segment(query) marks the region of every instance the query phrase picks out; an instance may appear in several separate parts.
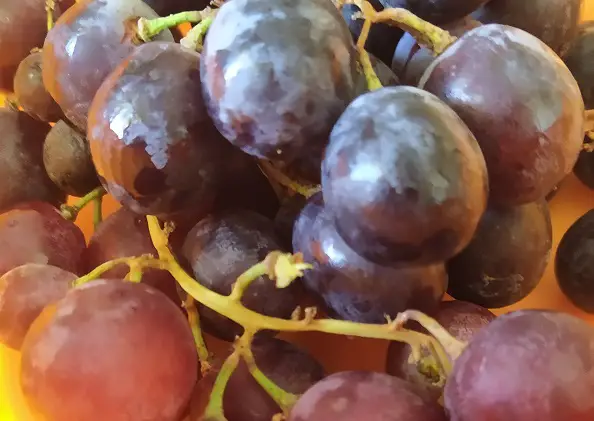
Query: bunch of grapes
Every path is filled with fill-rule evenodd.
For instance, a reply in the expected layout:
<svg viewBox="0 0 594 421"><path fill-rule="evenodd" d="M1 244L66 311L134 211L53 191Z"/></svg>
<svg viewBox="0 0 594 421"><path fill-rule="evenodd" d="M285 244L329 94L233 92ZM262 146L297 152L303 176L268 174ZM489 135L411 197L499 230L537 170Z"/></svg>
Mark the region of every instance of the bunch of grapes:
<svg viewBox="0 0 594 421"><path fill-rule="evenodd" d="M594 421L594 328L573 315L546 310L521 310L496 317L490 310L518 303L538 286L552 253L552 227L548 202L569 172L594 189L594 110L594 25L579 22L582 0L373 0L227 0L210 3L184 0L5 0L0 9L0 86L13 93L0 113L0 245L0 343L21 352L20 385L31 411L50 421ZM284 332L310 332L390 340L384 372L352 370L329 374L313 356L277 335ZM588 212L565 233L555 257L556 275L562 291L578 308L594 314L594 212ZM95 230L88 242L75 222L80 209L93 205ZM122 206L103 220L101 200L108 193Z"/></svg>

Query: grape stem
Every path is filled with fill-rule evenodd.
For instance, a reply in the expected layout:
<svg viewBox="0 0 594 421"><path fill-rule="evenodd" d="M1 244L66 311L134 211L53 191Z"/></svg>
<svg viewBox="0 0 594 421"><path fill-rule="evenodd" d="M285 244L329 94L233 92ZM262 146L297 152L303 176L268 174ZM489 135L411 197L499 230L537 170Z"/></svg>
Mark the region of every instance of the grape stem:
<svg viewBox="0 0 594 421"><path fill-rule="evenodd" d="M321 319L307 318L303 320L289 320L272 317L260 314L245 307L238 301L210 290L202 285L185 272L176 260L169 248L167 236L161 228L158 219L153 216L148 216L147 220L151 238L161 260L164 269L169 271L184 291L192 296L201 304L242 325L246 331L255 332L262 330L285 331L313 331L351 336L358 336L368 338L394 340L407 343L411 346L414 355L418 356L422 355L422 350L434 350L436 359L439 363L443 372L447 376L451 370L451 363L449 358L435 338L425 334L398 327L392 323L382 324L368 324L330 319Z"/></svg>
<svg viewBox="0 0 594 421"><path fill-rule="evenodd" d="M53 28L54 24L54 13L56 5L55 0L46 0L45 3L45 8L47 15L47 30L48 32Z"/></svg>
<svg viewBox="0 0 594 421"><path fill-rule="evenodd" d="M93 204L93 223L95 231L101 223L103 219L102 209L103 197L104 196L99 196L94 199Z"/></svg>
<svg viewBox="0 0 594 421"><path fill-rule="evenodd" d="M293 180L276 168L269 162L264 160L260 160L259 165L261 170L268 179L297 193L308 198L321 190L320 185L303 185Z"/></svg>
<svg viewBox="0 0 594 421"><path fill-rule="evenodd" d="M217 11L218 10L210 9L209 10L208 14L204 16L203 20L191 29L188 32L185 37L180 40L180 45L193 51L202 52L204 38L213 21Z"/></svg>
<svg viewBox="0 0 594 421"><path fill-rule="evenodd" d="M186 298L183 303L183 306L187 313L188 320L194 339L200 363L202 376L204 375L212 369L212 365L210 363L210 355L203 337L201 328L199 315L194 298L190 295L186 293Z"/></svg>
<svg viewBox="0 0 594 421"><path fill-rule="evenodd" d="M98 187L93 190L85 195L72 205L65 204L61 206L60 210L63 217L68 220L75 221L79 213L86 205L95 200L102 197L106 194L106 190L102 187Z"/></svg>
<svg viewBox="0 0 594 421"><path fill-rule="evenodd" d="M170 28L178 26L185 23L196 23L200 22L204 19L204 15L203 11L186 11L163 17L149 19L142 17L137 20L137 34L140 39L145 42L150 42L152 39L163 31ZM209 8L204 10L210 10Z"/></svg>
<svg viewBox="0 0 594 421"><path fill-rule="evenodd" d="M214 385L210 395L210 399L208 404L200 421L227 421L227 419L224 415L223 402L224 392L229 380L239 363L240 359L240 354L237 349L226 359L221 368L214 383Z"/></svg>
<svg viewBox="0 0 594 421"><path fill-rule="evenodd" d="M360 9L364 19L368 20L372 23L384 23L389 25L398 27L412 35L420 45L426 47L436 55L443 53L457 38L453 36L448 32L428 22L421 19L411 12L402 8L386 8L378 13L369 2L365 0L346 0L345 3L355 4Z"/></svg>
<svg viewBox="0 0 594 421"><path fill-rule="evenodd" d="M146 268L153 268L167 270L167 265L162 261L149 254L136 257L125 257L116 259L103 263L87 274L73 281L72 286L74 287L78 287L101 277L106 272L122 264L128 265L131 269L136 268L139 270Z"/></svg>

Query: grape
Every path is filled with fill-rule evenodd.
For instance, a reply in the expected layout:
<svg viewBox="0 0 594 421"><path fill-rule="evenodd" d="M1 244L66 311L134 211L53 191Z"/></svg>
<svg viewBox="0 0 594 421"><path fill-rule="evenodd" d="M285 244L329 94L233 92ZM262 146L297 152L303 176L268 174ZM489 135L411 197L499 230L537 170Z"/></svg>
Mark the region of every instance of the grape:
<svg viewBox="0 0 594 421"><path fill-rule="evenodd" d="M445 421L446 417L439 405L420 393L414 386L398 378L381 373L351 371L353 372L339 372L325 378L309 389L299 400L290 413L288 421L436 421Z"/></svg>
<svg viewBox="0 0 594 421"><path fill-rule="evenodd" d="M459 301L449 301L440 303L439 311L433 317L452 335L458 340L468 342L481 329L497 317L487 309L467 302ZM410 362L411 348L405 343L392 341L388 349L386 370L389 374L399 377L420 387L437 402L443 391L443 386L434 383L430 374L425 375L417 368L416 364ZM428 332L416 323L409 323L404 327L424 333Z"/></svg>
<svg viewBox="0 0 594 421"><path fill-rule="evenodd" d="M391 61L391 68L404 85L417 86L427 68L435 59L435 55L429 50L419 45L414 37L409 33L405 33L398 43ZM479 21L473 20L469 16L448 24L443 25L443 29L447 31L454 36L459 37L471 30L481 25Z"/></svg>
<svg viewBox="0 0 594 421"><path fill-rule="evenodd" d="M272 3L267 0L238 0L224 3L206 36L201 67L203 90L210 114L221 133L232 143L252 155L263 158L270 158L299 172L299 176L314 182L319 180L319 164L332 127L344 109L359 92L360 78L357 68L357 55L349 30L339 12L330 0L280 0Z"/></svg>
<svg viewBox="0 0 594 421"><path fill-rule="evenodd" d="M304 393L310 387L325 376L323 367L310 355L289 342L274 338L256 338L252 345L252 349L256 364L263 374L280 387L289 393L298 394ZM282 411L272 399L256 381L249 372L246 364L241 361L229 380L224 393L223 408L227 421L270 421L274 415ZM217 374L217 369L202 378L195 393L195 399L192 404L192 419L199 419L205 408L209 394Z"/></svg>
<svg viewBox="0 0 594 421"><path fill-rule="evenodd" d="M72 222L63 218L59 211L51 205L43 202L21 203L0 215L0 247L3 251L0 257L0 276L12 269L27 263L32 263L52 265L80 275L83 269L82 256L85 246L85 239L80 229Z"/></svg>
<svg viewBox="0 0 594 421"><path fill-rule="evenodd" d="M25 58L18 66L14 79L14 90L16 99L19 106L30 115L42 121L50 122L54 122L60 119L63 115L62 111L44 87L42 79L42 57L41 52L34 52Z"/></svg>
<svg viewBox="0 0 594 421"><path fill-rule="evenodd" d="M584 100L586 109L594 109L594 67L591 65L594 60L594 22L584 22L579 28L579 32L573 41L570 48L564 57L564 61L575 78L579 85L582 96ZM573 170L578 179L591 189L594 189L594 154L586 151L582 151ZM590 142L589 137L584 140Z"/></svg>
<svg viewBox="0 0 594 421"><path fill-rule="evenodd" d="M92 162L88 142L85 136L65 121L59 120L51 129L46 137L43 148L43 159L45 168L51 180L63 191L71 195L81 197L100 185L98 177Z"/></svg>
<svg viewBox="0 0 594 421"><path fill-rule="evenodd" d="M77 279L77 275L56 267L42 264L25 264L6 272L0 279L0 343L19 351L26 334L33 322L47 305L51 304L65 296L74 280Z"/></svg>
<svg viewBox="0 0 594 421"><path fill-rule="evenodd" d="M380 23L376 23L371 26L369 34L365 44L365 50L374 55L385 64L390 63L395 49L404 32L399 28ZM363 27L364 20L360 18L353 19L354 14L361 11L355 4L346 4L341 9L342 15L350 30L354 41L358 40ZM371 5L377 10L383 9L378 0L371 0Z"/></svg>
<svg viewBox="0 0 594 421"><path fill-rule="evenodd" d="M66 197L52 182L48 176L43 164L43 141L51 126L34 119L24 112L14 111L7 109L0 109L0 131L3 137L0 147L0 177L2 184L0 191L0 211L5 210L19 203L27 201L46 201L57 206L64 202Z"/></svg>
<svg viewBox="0 0 594 421"><path fill-rule="evenodd" d="M135 44L129 26L129 19L138 17L154 18L159 16L143 2L139 0L84 0L78 2L59 18L46 37L43 47L43 80L45 87L64 112L67 118L83 132L87 130L87 115L92 100L101 84L113 69L134 50ZM174 41L170 31L163 31L155 40Z"/></svg>
<svg viewBox="0 0 594 421"><path fill-rule="evenodd" d="M532 0L528 1L506 0L491 0L473 14L474 18L484 23L497 23L512 26L523 30L535 36L544 42L558 54L563 55L578 32L582 0Z"/></svg>
<svg viewBox="0 0 594 421"><path fill-rule="evenodd" d="M296 220L307 202L307 199L303 196L299 194L296 194L285 199L274 219L275 231L278 237L282 242L282 244L287 246L288 250L292 248L293 229Z"/></svg>
<svg viewBox="0 0 594 421"><path fill-rule="evenodd" d="M490 24L469 31L435 60L424 75L419 86L438 96L456 111L476 136L485 157L489 171L490 199L494 204L505 206L529 203L543 198L572 170L582 145L584 117L584 106L578 85L567 68L548 47L531 35L521 30L507 26Z"/></svg>
<svg viewBox="0 0 594 421"><path fill-rule="evenodd" d="M12 91L14 74L20 62L27 57L32 49L42 45L47 32L47 23L45 7L45 0L3 0L0 6L0 49L1 53L0 58L0 89Z"/></svg>
<svg viewBox="0 0 594 421"><path fill-rule="evenodd" d="M220 294L229 294L236 279L245 271L265 258L269 252L282 249L275 235L272 221L251 211L235 211L211 215L199 222L189 233L183 247L183 256L191 268L199 283ZM246 290L241 301L247 308L265 315L283 318L289 318L299 303L299 285L295 284L283 289L277 289L274 282L266 276L260 276ZM205 331L225 340L231 341L242 332L242 328L234 322L202 305L199 310Z"/></svg>
<svg viewBox="0 0 594 421"><path fill-rule="evenodd" d="M390 7L404 8L409 10L416 15L423 19L435 24L441 25L453 22L463 18L475 10L489 0L396 0L379 0L382 5L387 8Z"/></svg>
<svg viewBox="0 0 594 421"><path fill-rule="evenodd" d="M594 213L592 209L579 218L564 234L557 249L555 263L555 272L559 286L565 295L579 308L590 313L594 313L594 262L591 258L593 253L591 246L591 240L594 236Z"/></svg>
<svg viewBox="0 0 594 421"><path fill-rule="evenodd" d="M469 245L459 254L447 263L449 279L448 293L457 299L471 302L489 308L499 308L517 303L535 289L542 277L550 256L552 244L552 228L549 210L545 200L511 208L500 208L490 207L483 216L474 237Z"/></svg>
<svg viewBox="0 0 594 421"><path fill-rule="evenodd" d="M139 47L109 75L98 91L90 108L88 135L92 158L103 185L120 203L138 213L165 216L212 203L224 171L226 152L232 148L218 132L209 118L202 99L199 74L200 55L173 43L152 42Z"/></svg>
<svg viewBox="0 0 594 421"><path fill-rule="evenodd" d="M141 419L147 421L177 421L188 403L198 375L198 361L192 333L183 315L176 306L161 293L146 285L115 280L97 280L69 292L61 301L45 309L33 325L26 337L22 350L21 384L28 403L48 421L80 420L91 421L125 421Z"/></svg>
<svg viewBox="0 0 594 421"><path fill-rule="evenodd" d="M400 81L398 77L394 73L385 63L377 58L371 54L368 54L372 67L382 86L396 86L400 85Z"/></svg>
<svg viewBox="0 0 594 421"><path fill-rule="evenodd" d="M157 252L153 245L148 228L146 217L135 214L126 208L120 208L104 220L94 232L84 253L84 262L86 266L85 271L89 272L101 264L114 259L126 257L132 257L150 254L157 256ZM175 281L169 272L150 268L143 271L142 282L160 290L175 302L180 303ZM123 279L127 274L129 270L127 265L122 264L106 272L101 276L108 278Z"/></svg>
<svg viewBox="0 0 594 421"><path fill-rule="evenodd" d="M468 243L486 206L487 192L487 177L484 160L473 136L457 115L435 96L412 87L388 87L364 94L351 103L333 129L322 167L323 178L322 185L326 209L333 215L338 233L354 251L369 260L379 264L427 264L438 263L454 255Z"/></svg>
<svg viewBox="0 0 594 421"><path fill-rule="evenodd" d="M594 380L592 354L594 347L594 328L578 318L566 314L549 311L525 310L500 316L476 334L456 362L445 387L445 406L451 421L474 421L478 420L501 421L521 420L526 421L553 421L566 420L585 421L594 419Z"/></svg>
<svg viewBox="0 0 594 421"><path fill-rule="evenodd" d="M293 241L294 251L303 253L304 260L314 265L313 269L306 271L303 278L307 288L322 298L332 313L342 319L365 323L383 323L387 315L393 318L400 312L410 309L417 309L431 314L436 311L447 287L447 276L443 264L425 267L415 267L399 269L377 265L361 257L348 246L336 232L331 216L319 204L319 199L314 198L313 202L306 205L303 221L300 217L295 224Z"/></svg>

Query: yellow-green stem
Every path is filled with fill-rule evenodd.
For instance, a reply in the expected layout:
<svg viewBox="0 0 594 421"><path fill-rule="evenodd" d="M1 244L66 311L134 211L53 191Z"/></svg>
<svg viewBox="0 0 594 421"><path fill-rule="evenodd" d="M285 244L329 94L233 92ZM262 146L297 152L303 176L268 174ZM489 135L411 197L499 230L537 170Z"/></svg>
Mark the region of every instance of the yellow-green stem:
<svg viewBox="0 0 594 421"><path fill-rule="evenodd" d="M142 17L137 21L137 34L142 41L146 42L150 42L152 39L163 31L167 29L175 27L185 23L196 23L202 21L204 15L202 11L185 11L179 13L153 19L149 19Z"/></svg>
<svg viewBox="0 0 594 421"><path fill-rule="evenodd" d="M55 7L56 5L55 0L46 0L45 5L47 20L47 30L48 32L53 28L54 24L54 15Z"/></svg>
<svg viewBox="0 0 594 421"><path fill-rule="evenodd" d="M151 267L166 270L166 264L162 261L150 255L145 255L137 257L125 257L116 259L103 263L87 274L73 281L73 287L77 287L101 277L106 272L120 265L124 264L130 267L136 265L143 267Z"/></svg>
<svg viewBox="0 0 594 421"><path fill-rule="evenodd" d="M286 188L290 189L299 194L308 198L321 190L321 186L317 185L303 185L293 180L276 168L269 162L264 160L260 160L259 165L263 173L270 179Z"/></svg>
<svg viewBox="0 0 594 421"><path fill-rule="evenodd" d="M201 421L228 421L224 415L223 402L224 392L230 378L237 367L240 359L240 354L238 351L234 351L226 360L223 364L217 376L211 393L209 402L202 417Z"/></svg>
<svg viewBox="0 0 594 421"><path fill-rule="evenodd" d="M203 40L208 30L214 19L214 15L216 12L216 10L212 10L210 16L206 17L199 23L195 26L187 33L185 37L180 40L180 44L184 47L196 51L201 52L203 45Z"/></svg>
<svg viewBox="0 0 594 421"><path fill-rule="evenodd" d="M364 49L360 49L359 53L360 55L360 59L364 74L367 82L368 88L371 91L379 89L383 87L377 75L374 70L368 54Z"/></svg>
<svg viewBox="0 0 594 421"><path fill-rule="evenodd" d="M63 217L68 220L75 221L79 213L85 206L106 194L106 190L102 187L98 187L93 190L78 200L78 201L71 205L64 204L61 208L61 212Z"/></svg>
<svg viewBox="0 0 594 421"><path fill-rule="evenodd" d="M201 328L199 315L194 298L190 295L186 293L186 298L183 304L186 310L189 324L193 335L200 363L202 375L206 374L212 368L209 361L210 355L203 337Z"/></svg>
<svg viewBox="0 0 594 421"><path fill-rule="evenodd" d="M101 223L103 219L102 206L103 200L103 196L99 196L94 199L93 204L93 223L95 231Z"/></svg>
<svg viewBox="0 0 594 421"><path fill-rule="evenodd" d="M147 220L153 244L165 266L183 289L203 305L224 316L240 324L247 330L255 332L263 330L286 331L290 332L303 331L313 331L378 339L396 340L401 342L408 343L417 355L421 355L420 350L426 348L430 343L437 344L434 349L439 350L439 345L433 337L417 332L404 329L397 329L391 324L368 324L330 319L304 320L288 320L266 316L253 311L245 307L239 302L232 300L227 296L219 294L205 287L188 275L175 259L168 246L167 237L161 229L157 218L153 216L148 216ZM451 363L446 353L438 352L437 358L448 375L451 368Z"/></svg>
<svg viewBox="0 0 594 421"><path fill-rule="evenodd" d="M253 281L262 276L266 275L268 272L267 266L261 263L259 263L254 265L247 270L237 278L233 286L232 293L228 296L232 300L238 302L240 301L245 291Z"/></svg>

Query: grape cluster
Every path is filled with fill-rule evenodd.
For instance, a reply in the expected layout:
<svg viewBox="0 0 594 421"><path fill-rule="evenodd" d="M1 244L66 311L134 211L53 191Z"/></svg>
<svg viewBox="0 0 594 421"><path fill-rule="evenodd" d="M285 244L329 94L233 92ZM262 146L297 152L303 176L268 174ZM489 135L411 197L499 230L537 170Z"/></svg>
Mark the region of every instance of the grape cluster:
<svg viewBox="0 0 594 421"><path fill-rule="evenodd" d="M0 10L0 87L12 92L0 114L0 245L0 343L21 352L20 385L29 408L49 421L594 421L594 328L573 315L546 310L520 310L497 317L489 310L519 303L538 286L552 253L553 235L549 202L570 172L594 189L594 90L594 25L579 22L582 0L434 0L233 0L206 2L147 0L6 0ZM286 339L285 332L313 332L389 340L384 373L353 370L329 374L315 358ZM579 309L594 314L594 213L590 210L564 234L553 261L560 289ZM75 222L80 209L93 205L95 229L88 242ZM103 220L101 200L108 193L122 206Z"/></svg>

